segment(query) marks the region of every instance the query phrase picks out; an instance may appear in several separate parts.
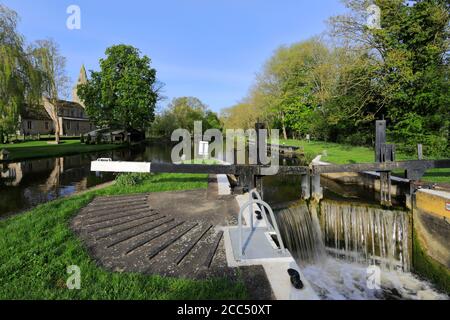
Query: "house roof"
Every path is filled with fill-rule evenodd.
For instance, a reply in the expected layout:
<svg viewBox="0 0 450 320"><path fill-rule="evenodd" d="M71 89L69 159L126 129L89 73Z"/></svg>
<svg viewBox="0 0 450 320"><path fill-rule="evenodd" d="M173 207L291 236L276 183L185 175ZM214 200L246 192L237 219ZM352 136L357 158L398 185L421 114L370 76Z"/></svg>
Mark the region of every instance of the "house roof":
<svg viewBox="0 0 450 320"><path fill-rule="evenodd" d="M51 120L50 116L48 114L44 108L43 106L29 106L27 105L22 109L21 116L23 119L36 120Z"/></svg>
<svg viewBox="0 0 450 320"><path fill-rule="evenodd" d="M23 119L36 120L51 120L51 118L43 106L35 106L25 105L23 109L22 108L21 116ZM59 100L58 103L58 107L64 109L73 109L84 110L84 108L78 103L70 101L63 100ZM80 118L75 119L79 121Z"/></svg>

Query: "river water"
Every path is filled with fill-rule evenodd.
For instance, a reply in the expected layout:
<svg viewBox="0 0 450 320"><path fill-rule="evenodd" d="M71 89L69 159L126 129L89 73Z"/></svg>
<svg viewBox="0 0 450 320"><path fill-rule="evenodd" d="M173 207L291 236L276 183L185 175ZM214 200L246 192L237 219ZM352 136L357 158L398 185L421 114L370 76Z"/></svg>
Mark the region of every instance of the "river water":
<svg viewBox="0 0 450 320"><path fill-rule="evenodd" d="M300 189L300 178L293 176L263 178L263 198L277 209L277 218L285 243L301 267L304 275L319 294L322 299L444 299L449 298L434 289L429 283L418 278L410 272L411 259L409 255L411 243L410 214L401 204L401 200L393 202L398 206L390 210L381 208L376 194L359 186L347 185L340 185L323 178L324 198L320 206L308 205L299 201ZM116 175L108 173L96 173L90 171L90 162L99 158L110 158L114 160L163 162L170 162L171 144L147 144L124 149L53 158L32 160L6 164L0 164L0 219L15 213L21 212L40 204L87 189L114 179ZM367 267L377 265L381 271L380 288L375 290L367 288ZM299 165L302 161L294 157L282 157L281 161L283 165Z"/></svg>
<svg viewBox="0 0 450 320"><path fill-rule="evenodd" d="M134 161L171 162L171 155L172 147L171 143L153 143L151 144L143 144L123 149L89 153L61 157L57 157L0 164L0 218L29 209L39 204L79 192L114 179L115 175L110 173L96 173L90 171L90 162L99 158L110 158L114 160ZM296 158L283 157L283 164L297 164Z"/></svg>
<svg viewBox="0 0 450 320"><path fill-rule="evenodd" d="M90 162L99 158L110 158L114 160L170 162L171 145L160 144L140 145L124 149L80 154L69 156L22 161L20 162L0 164L0 218L28 209L40 204L87 189L114 179L115 175L110 173L96 173L90 171Z"/></svg>

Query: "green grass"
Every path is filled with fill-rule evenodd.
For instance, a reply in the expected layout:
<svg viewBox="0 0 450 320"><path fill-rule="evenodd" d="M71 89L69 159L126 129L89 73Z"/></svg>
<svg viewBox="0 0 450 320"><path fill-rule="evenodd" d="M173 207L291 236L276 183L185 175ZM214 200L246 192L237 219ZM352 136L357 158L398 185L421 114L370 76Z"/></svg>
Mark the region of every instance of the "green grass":
<svg viewBox="0 0 450 320"><path fill-rule="evenodd" d="M219 278L201 281L160 277L131 273L119 273L106 271L96 264L89 256L86 249L69 228L70 219L97 195L112 195L203 188L207 188L207 174L160 174L148 176L136 186L114 185L107 188L53 201L39 206L25 213L0 222L0 299L244 299L248 297L244 284L240 282L231 282L226 279ZM68 276L66 268L75 264L81 268L81 290L67 290L66 283Z"/></svg>
<svg viewBox="0 0 450 320"><path fill-rule="evenodd" d="M316 141L312 141L309 143L306 141L287 139L289 140L280 139L280 144L291 146L302 147L305 153L314 156L321 154L323 154L325 150L327 156L322 156L322 160L327 162L339 164L360 163L374 162L374 150L371 148L346 145L334 143ZM447 183L450 184L450 168L446 169L436 169L428 170L422 179L423 180L429 182ZM397 160L413 160L418 158L414 155L407 155L400 153L396 153Z"/></svg>
<svg viewBox="0 0 450 320"><path fill-rule="evenodd" d="M9 160L14 161L36 158L41 158L59 156L83 153L98 151L102 151L120 148L124 145L109 144L91 145L82 144L79 140L61 140L61 144L57 145L48 144L47 141L31 141L14 144L0 144L0 149L7 149L10 153Z"/></svg>

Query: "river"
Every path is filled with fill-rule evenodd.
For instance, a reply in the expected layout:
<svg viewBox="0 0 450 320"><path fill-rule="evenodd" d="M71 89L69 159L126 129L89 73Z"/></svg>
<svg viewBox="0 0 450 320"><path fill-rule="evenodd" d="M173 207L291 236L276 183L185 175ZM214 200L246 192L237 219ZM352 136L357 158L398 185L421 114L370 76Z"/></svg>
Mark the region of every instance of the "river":
<svg viewBox="0 0 450 320"><path fill-rule="evenodd" d="M59 157L47 158L0 164L0 218L29 209L39 204L91 188L100 184L114 180L115 175L108 173L96 173L90 171L90 162L99 158L110 158L114 160L170 162L171 146L164 144L147 144L122 149Z"/></svg>

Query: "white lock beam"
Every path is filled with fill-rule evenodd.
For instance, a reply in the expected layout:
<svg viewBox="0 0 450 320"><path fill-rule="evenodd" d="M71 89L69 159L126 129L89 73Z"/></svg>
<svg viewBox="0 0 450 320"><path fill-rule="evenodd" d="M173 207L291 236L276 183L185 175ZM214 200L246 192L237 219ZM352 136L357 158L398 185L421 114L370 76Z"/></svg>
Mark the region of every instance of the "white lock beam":
<svg viewBox="0 0 450 320"><path fill-rule="evenodd" d="M133 162L117 161L113 161L103 160L99 159L99 160L91 162L91 171L100 172L108 172L131 173L151 173L151 162Z"/></svg>

